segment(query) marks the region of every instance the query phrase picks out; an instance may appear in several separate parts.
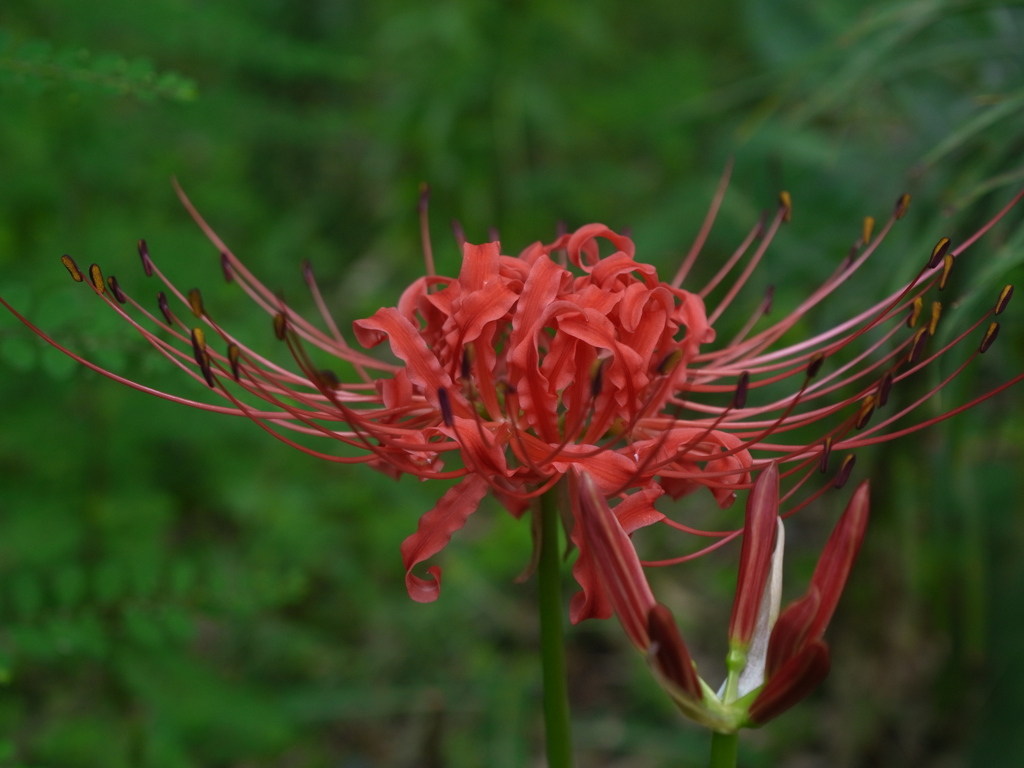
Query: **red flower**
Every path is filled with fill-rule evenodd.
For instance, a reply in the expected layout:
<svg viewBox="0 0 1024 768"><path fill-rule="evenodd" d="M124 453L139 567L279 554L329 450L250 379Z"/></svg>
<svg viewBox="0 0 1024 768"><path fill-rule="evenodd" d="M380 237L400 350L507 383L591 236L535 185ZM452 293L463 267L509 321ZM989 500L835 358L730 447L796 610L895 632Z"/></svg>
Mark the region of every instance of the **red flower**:
<svg viewBox="0 0 1024 768"><path fill-rule="evenodd" d="M635 646L645 653L656 676L685 714L715 730L729 733L747 725L761 725L802 700L827 676L830 663L828 648L822 638L835 609L864 536L868 520L869 488L867 481L861 482L825 547L806 595L778 615L783 547L783 529L779 511L779 472L774 462L761 472L748 498L743 545L729 637L728 678L716 695L700 677L669 610L655 601L634 548L619 523L619 519L593 481L583 473L574 477L579 501L580 547L595 561L597 578L591 588L606 600Z"/></svg>
<svg viewBox="0 0 1024 768"><path fill-rule="evenodd" d="M741 289L791 210L787 193L766 225L756 225L711 283L696 291L681 288L725 191L723 183L701 235L672 281L662 282L654 267L636 260L634 242L600 224L587 225L548 244L534 243L517 256L502 255L499 243L462 244L463 260L458 277L435 276L427 242L427 274L407 288L397 303L353 324L354 338L365 348L387 343L401 364L387 363L350 345L331 317L308 265L304 272L326 331L299 315L248 271L181 195L183 202L219 251L226 280L237 282L273 319L274 333L290 347L299 370L279 366L245 345L208 315L198 289L185 294L164 278L140 241L143 270L165 283L154 315L93 265L85 276L68 256L63 261L75 279L85 282L171 362L213 391L217 402L200 402L148 388L94 365L60 345L2 301L37 334L81 363L129 386L205 410L247 416L276 437L312 455L341 463L365 463L395 476L406 472L424 479L459 478L401 547L410 595L419 602L437 599L441 569L432 565L423 579L412 568L439 552L490 491L516 516L572 469L587 473L605 498L630 497L616 508L623 531L657 522L694 532L653 509L656 498L708 488L723 507L750 484L750 472L775 460L800 486L818 469L827 472L831 451L853 449L914 431L971 405L899 429L895 424L928 397L867 427L873 412L885 406L892 388L953 347L1006 306L1011 290L1005 289L994 309L944 348L924 354L940 316L937 302L921 321L924 296L944 284L954 260L1024 196L1018 194L990 223L955 248L944 238L909 285L857 316L810 339L782 344L781 338L843 284L876 249L907 207L906 195L877 235L869 218L848 259L829 280L789 314L752 332L771 304L766 299L739 336L716 347L712 325ZM608 602L593 591L593 561L584 550L575 567L584 592L573 604L573 619L609 615ZM355 373L349 381L315 368L306 351L310 345L334 356ZM749 252L747 266L709 315L703 300ZM747 393L794 378L792 394L746 408ZM347 447L343 455L315 450L289 437L288 432L328 437ZM820 423L816 438L787 439L794 429ZM976 353L987 350L999 329L991 322ZM195 317L187 320L170 307L168 293ZM734 616L737 632L749 632L750 615ZM836 484L844 483L853 461L847 457ZM713 548L737 534L698 533L719 537ZM838 363L815 379L830 357Z"/></svg>

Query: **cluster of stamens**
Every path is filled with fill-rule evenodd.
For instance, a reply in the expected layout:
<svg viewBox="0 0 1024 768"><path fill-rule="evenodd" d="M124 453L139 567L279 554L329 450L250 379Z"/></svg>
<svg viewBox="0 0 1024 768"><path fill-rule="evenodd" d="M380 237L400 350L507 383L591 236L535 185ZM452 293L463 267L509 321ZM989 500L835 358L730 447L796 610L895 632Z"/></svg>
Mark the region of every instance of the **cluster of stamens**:
<svg viewBox="0 0 1024 768"><path fill-rule="evenodd" d="M607 499L645 488L677 497L704 486L725 506L750 484L751 473L775 461L787 486L784 505L817 473L835 472L828 482L788 507L787 516L850 477L856 449L887 441L941 421L1018 382L1023 375L945 413L897 426L993 345L1013 289L1006 285L990 310L940 348L927 351L942 316L942 303L929 297L945 289L955 261L1023 197L1020 193L979 231L956 246L944 236L906 286L848 320L809 339L782 345L782 337L849 279L877 249L910 204L905 194L881 228L867 218L849 254L829 278L788 315L768 323L773 301L771 289L733 339L716 347L712 327L749 280L793 206L784 192L774 213L757 223L709 282L695 293L681 288L706 238L726 188L724 178L697 240L669 284L659 280L653 267L633 261L633 242L598 225L561 236L550 245L534 244L518 257L501 256L498 243L472 247L455 231L466 254L480 261L455 279L436 276L428 238L424 238L428 274L405 291L399 304L353 324L356 337L365 347L387 340L400 363L386 362L351 346L334 321L307 262L302 271L325 328L316 327L253 276L182 196L184 204L219 251L225 280L238 284L272 318L273 334L287 345L299 370L277 364L240 341L211 318L197 289L184 293L163 275L140 240L139 253L145 274L164 282L154 314L93 265L84 273L69 255L61 258L74 280L85 283L169 361L217 394L220 402L202 402L149 388L84 360L17 315L42 338L102 375L144 391L207 411L246 416L279 439L311 455L339 463L367 463L390 474L411 473L423 478L473 478L475 497L490 489L516 515L573 467L593 476ZM984 325L980 343L953 371L896 412L880 416L900 384L965 341ZM697 552L647 565L676 563L723 545L740 531L704 531L665 517L671 527L716 540ZM343 361L355 374L350 381L312 364L310 346ZM300 441L299 436L324 436L353 450L323 452ZM711 311L703 303L741 263L740 273ZM753 405L749 402L791 380L799 382L792 393ZM543 280L552 280L546 304L529 305L545 288ZM616 253L601 257L596 238L609 240ZM187 322L170 308L173 298L196 320ZM812 425L818 430L810 440L795 436ZM426 234L426 196L420 205Z"/></svg>

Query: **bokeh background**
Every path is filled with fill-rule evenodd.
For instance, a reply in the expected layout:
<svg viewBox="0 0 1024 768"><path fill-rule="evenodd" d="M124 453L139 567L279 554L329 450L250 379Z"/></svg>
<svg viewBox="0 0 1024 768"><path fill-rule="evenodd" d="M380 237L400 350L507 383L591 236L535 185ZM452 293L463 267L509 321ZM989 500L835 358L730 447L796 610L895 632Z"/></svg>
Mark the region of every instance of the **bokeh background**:
<svg viewBox="0 0 1024 768"><path fill-rule="evenodd" d="M342 323L387 305L422 268L415 206L419 182L430 182L433 241L442 273L459 268L448 220L459 218L472 241L498 228L507 253L595 219L632 232L642 257L670 274L691 243L725 163L735 158L734 179L698 272L705 277L784 187L796 209L722 332L741 322L774 283L776 313L792 307L842 260L865 215L886 218L901 191L914 194L911 209L853 289L840 292L801 326L806 332L851 315L916 271L939 236L966 237L1024 184L1024 5L984 0L629 2L618 0L511 1L151 0L147 3L5 0L0 8L0 294L65 344L111 370L179 394L202 398L202 388L177 374L60 267L61 253L101 265L137 297L153 297L134 253L138 237L183 289L201 285L211 314L257 348L277 349L269 321L220 278L216 255L176 200L169 179L177 177L206 217L264 281L308 309L299 264L308 258ZM45 346L10 315L0 314L0 767L531 767L542 764L533 585L513 582L530 557L529 530L489 502L440 558L446 583L439 603L418 606L406 597L398 546L444 489L316 461L277 442L246 420L212 416L142 395L99 377ZM1019 388L923 434L859 454L856 476L873 478L873 519L863 554L830 632L834 672L816 696L765 729L743 735L740 761L747 766L954 766L1012 764L1024 756L1022 713L1024 409ZM700 766L706 759L707 735L678 716L612 622L593 622L569 630L576 742L581 766ZM722 663L738 547L652 575L658 595L673 606L703 670ZM1022 273L1024 229L1016 212L957 265L943 332L966 326ZM1024 371L1024 313L1011 303L998 344L925 410L931 416ZM829 494L791 526L787 593L802 589L846 492ZM906 402L953 368L950 359L900 395ZM680 554L694 542L670 538L645 545ZM735 526L740 505L711 519Z"/></svg>

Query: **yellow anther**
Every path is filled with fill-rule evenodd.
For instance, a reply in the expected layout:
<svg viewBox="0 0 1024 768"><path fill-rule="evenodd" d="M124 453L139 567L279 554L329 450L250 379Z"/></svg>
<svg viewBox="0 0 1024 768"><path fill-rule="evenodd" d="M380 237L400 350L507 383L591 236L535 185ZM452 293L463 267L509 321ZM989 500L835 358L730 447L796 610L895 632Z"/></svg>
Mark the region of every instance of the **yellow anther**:
<svg viewBox="0 0 1024 768"><path fill-rule="evenodd" d="M996 339L1000 330L1000 326L998 322L992 321L988 327L979 348L979 353L984 354L989 349Z"/></svg>
<svg viewBox="0 0 1024 768"><path fill-rule="evenodd" d="M96 264L92 264L89 269L90 280L98 293L105 293L106 287L100 267Z"/></svg>
<svg viewBox="0 0 1024 768"><path fill-rule="evenodd" d="M936 267L945 256L950 246L950 239L947 237L943 237L938 242L933 249L928 265L929 269Z"/></svg>
<svg viewBox="0 0 1024 768"><path fill-rule="evenodd" d="M862 234L862 242L865 246L870 242L873 232L875 224L875 218L868 216L863 219Z"/></svg>
<svg viewBox="0 0 1024 768"><path fill-rule="evenodd" d="M869 395L864 398L861 404L858 414L855 421L855 428L859 430L865 426L876 408L876 399L874 395Z"/></svg>
<svg viewBox="0 0 1024 768"><path fill-rule="evenodd" d="M994 314L997 315L1001 314L1005 309L1009 302L1013 294L1014 289L1013 285L1007 285L1002 290L994 310Z"/></svg>
<svg viewBox="0 0 1024 768"><path fill-rule="evenodd" d="M202 298L199 289L190 289L188 297L190 306L193 313L197 318L202 318L205 313Z"/></svg>
<svg viewBox="0 0 1024 768"><path fill-rule="evenodd" d="M240 350L237 344L231 343L228 347L228 357L233 377L236 381L239 380L240 366L239 364Z"/></svg>
<svg viewBox="0 0 1024 768"><path fill-rule="evenodd" d="M83 282L84 277L73 259L68 255L64 255L60 258L62 263L68 271L75 282Z"/></svg>
<svg viewBox="0 0 1024 768"><path fill-rule="evenodd" d="M923 308L923 300L919 295L914 301L912 307L912 312L907 322L908 327L912 328L916 327Z"/></svg>
<svg viewBox="0 0 1024 768"><path fill-rule="evenodd" d="M894 216L897 220L903 218L909 206L912 197L908 194L904 193L897 201L894 211Z"/></svg>
<svg viewBox="0 0 1024 768"><path fill-rule="evenodd" d="M791 219L792 207L791 194L787 191L784 190L779 193L779 202L783 209L783 216L782 221L788 223Z"/></svg>
<svg viewBox="0 0 1024 768"><path fill-rule="evenodd" d="M953 265L954 259L952 255L947 253L944 257L943 262L943 272L940 278L939 285L939 290L943 290L946 286L951 269Z"/></svg>
<svg viewBox="0 0 1024 768"><path fill-rule="evenodd" d="M931 316L928 327L928 332L930 336L934 336L942 311L942 307L941 302L936 301L932 303L931 312Z"/></svg>

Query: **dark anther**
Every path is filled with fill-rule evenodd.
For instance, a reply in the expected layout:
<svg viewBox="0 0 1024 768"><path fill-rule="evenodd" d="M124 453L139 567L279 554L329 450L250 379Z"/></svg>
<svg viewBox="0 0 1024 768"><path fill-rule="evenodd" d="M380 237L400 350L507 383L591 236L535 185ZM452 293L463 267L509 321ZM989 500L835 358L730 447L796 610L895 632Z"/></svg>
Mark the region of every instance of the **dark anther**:
<svg viewBox="0 0 1024 768"><path fill-rule="evenodd" d="M450 427L454 427L454 419L450 401L447 391L444 387L438 388L438 397L440 409L443 421L446 426Z"/></svg>
<svg viewBox="0 0 1024 768"><path fill-rule="evenodd" d="M840 489L846 484L849 479L856 461L856 457L852 454L850 454L845 457L834 482L834 488Z"/></svg>
<svg viewBox="0 0 1024 768"><path fill-rule="evenodd" d="M851 268L859 252L857 244L853 244L850 248L841 266L841 271L845 272Z"/></svg>
<svg viewBox="0 0 1024 768"><path fill-rule="evenodd" d="M806 369L806 376L809 380L813 378L819 373L825 358L822 353L816 353L810 360Z"/></svg>
<svg viewBox="0 0 1024 768"><path fill-rule="evenodd" d="M304 259L301 266L305 282L310 286L315 282L315 278L311 262L309 259Z"/></svg>
<svg viewBox="0 0 1024 768"><path fill-rule="evenodd" d="M863 219L862 234L862 244L866 245L870 242L873 232L875 224L875 218L868 216Z"/></svg>
<svg viewBox="0 0 1024 768"><path fill-rule="evenodd" d="M911 346L911 350L908 358L910 365L915 365L919 360L923 352L926 341L928 337L928 331L927 327L923 327L916 332Z"/></svg>
<svg viewBox="0 0 1024 768"><path fill-rule="evenodd" d="M84 277L72 257L66 254L61 257L62 263L68 271L75 282L83 282Z"/></svg>
<svg viewBox="0 0 1024 768"><path fill-rule="evenodd" d="M340 382L336 374L331 369L324 369L317 372L317 379L316 383L319 389L325 389L336 390L340 386Z"/></svg>
<svg viewBox="0 0 1024 768"><path fill-rule="evenodd" d="M941 302L936 301L932 303L930 320L928 326L928 332L930 336L934 336L937 328L937 325L941 316L942 310L942 306Z"/></svg>
<svg viewBox="0 0 1024 768"><path fill-rule="evenodd" d="M215 382L211 368L209 355L206 350L205 334L201 328L192 328L191 337L195 359L202 372L207 383L211 388L215 388Z"/></svg>
<svg viewBox="0 0 1024 768"><path fill-rule="evenodd" d="M279 340L284 340L288 331L286 316L282 313L276 313L273 318L273 324L275 336Z"/></svg>
<svg viewBox="0 0 1024 768"><path fill-rule="evenodd" d="M739 376L736 388L734 392L732 404L732 409L741 409L745 407L749 386L750 375L748 371L744 371Z"/></svg>
<svg viewBox="0 0 1024 768"><path fill-rule="evenodd" d="M790 222L792 213L792 202L790 193L784 190L779 193L779 202L783 210L783 214L782 221L786 223Z"/></svg>
<svg viewBox="0 0 1024 768"><path fill-rule="evenodd" d="M220 254L220 259L223 275L226 282L230 283L234 281L234 270L232 266L227 252L223 251Z"/></svg>
<svg viewBox="0 0 1024 768"><path fill-rule="evenodd" d="M907 326L912 329L916 326L923 308L923 299L919 296L914 299L910 313L908 317Z"/></svg>
<svg viewBox="0 0 1024 768"><path fill-rule="evenodd" d="M767 315L771 312L775 289L775 285L769 285L766 290L762 306L762 314Z"/></svg>
<svg viewBox="0 0 1024 768"><path fill-rule="evenodd" d="M671 372L678 364L682 359L683 355L681 349L677 349L667 355L659 364L657 368L657 375L665 375Z"/></svg>
<svg viewBox="0 0 1024 768"><path fill-rule="evenodd" d="M1009 302L1013 294L1014 289L1013 285L1007 285L1002 290L994 310L994 314L997 315L1001 314L1005 309Z"/></svg>
<svg viewBox="0 0 1024 768"><path fill-rule="evenodd" d="M1000 327L999 322L991 322L986 331L979 349L979 353L984 354L992 345L998 336Z"/></svg>
<svg viewBox="0 0 1024 768"><path fill-rule="evenodd" d="M464 380L468 380L471 375L471 362L470 347L464 346L461 361L461 378Z"/></svg>
<svg viewBox="0 0 1024 768"><path fill-rule="evenodd" d="M927 265L927 269L933 269L942 261L949 249L951 241L948 237L943 237L938 242L933 249L931 256Z"/></svg>
<svg viewBox="0 0 1024 768"><path fill-rule="evenodd" d="M118 303L125 304L127 300L126 296L120 288L119 284L115 276L112 275L107 277L107 283L112 294Z"/></svg>
<svg viewBox="0 0 1024 768"><path fill-rule="evenodd" d="M496 243L500 241L500 233L497 227L492 226L488 228L488 238L489 242Z"/></svg>
<svg viewBox="0 0 1024 768"><path fill-rule="evenodd" d="M190 289L188 296L190 308L195 316L201 319L205 313L202 298L199 289Z"/></svg>
<svg viewBox="0 0 1024 768"><path fill-rule="evenodd" d="M824 442L820 456L818 466L819 472L823 474L827 472L833 444L833 440L832 436L827 436Z"/></svg>
<svg viewBox="0 0 1024 768"><path fill-rule="evenodd" d="M237 344L230 343L228 347L228 357L233 378L238 381L240 377L240 366L239 362L240 350Z"/></svg>
<svg viewBox="0 0 1024 768"><path fill-rule="evenodd" d="M873 395L869 395L864 398L861 404L860 408L854 423L855 428L859 430L866 426L875 410L876 406L876 399Z"/></svg>
<svg viewBox="0 0 1024 768"><path fill-rule="evenodd" d="M596 399L601 393L603 386L603 379L606 360L600 360L593 372L591 379L591 398Z"/></svg>
<svg viewBox="0 0 1024 768"><path fill-rule="evenodd" d="M147 277L152 277L154 270L154 266L150 258L148 250L148 245L144 239L140 239L138 242L138 250L144 271Z"/></svg>
<svg viewBox="0 0 1024 768"><path fill-rule="evenodd" d="M421 182L419 186L418 211L421 215L426 213L428 208L430 196L430 186L425 182Z"/></svg>
<svg viewBox="0 0 1024 768"><path fill-rule="evenodd" d="M894 210L894 215L897 220L901 219L905 216L911 200L911 195L904 193L897 200Z"/></svg>
<svg viewBox="0 0 1024 768"><path fill-rule="evenodd" d="M939 291L944 290L946 286L954 260L952 255L947 253L944 257L943 262L943 272L940 278L939 285Z"/></svg>
<svg viewBox="0 0 1024 768"><path fill-rule="evenodd" d="M89 266L89 275L93 286L98 293L104 293L105 289L105 285L102 273L100 267L95 263Z"/></svg>
<svg viewBox="0 0 1024 768"><path fill-rule="evenodd" d="M163 291L159 291L157 296L159 308L168 326L174 324L174 317L169 307L166 295Z"/></svg>
<svg viewBox="0 0 1024 768"><path fill-rule="evenodd" d="M456 219L451 219L451 226L455 240L460 249L465 245L466 241L464 230L460 222Z"/></svg>
<svg viewBox="0 0 1024 768"><path fill-rule="evenodd" d="M894 375L892 371L888 371L880 383L878 393L878 405L883 408L886 405L894 383Z"/></svg>

